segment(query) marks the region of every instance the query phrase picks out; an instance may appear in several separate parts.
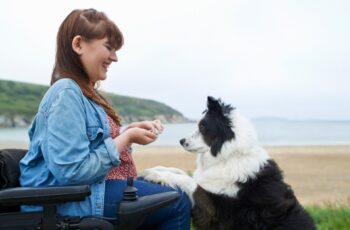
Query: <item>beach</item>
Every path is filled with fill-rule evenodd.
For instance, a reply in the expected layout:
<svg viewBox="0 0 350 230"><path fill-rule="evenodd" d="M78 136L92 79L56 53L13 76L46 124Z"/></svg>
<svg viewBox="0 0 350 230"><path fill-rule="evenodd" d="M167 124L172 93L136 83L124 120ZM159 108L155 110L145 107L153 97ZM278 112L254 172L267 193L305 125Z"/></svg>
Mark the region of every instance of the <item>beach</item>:
<svg viewBox="0 0 350 230"><path fill-rule="evenodd" d="M264 146L271 156L277 162L284 173L285 181L291 185L297 197L302 204L307 205L322 205L331 203L333 204L350 203L350 145L316 145L314 146ZM133 155L139 172L147 168L159 165L175 167L180 168L190 173L194 171L195 167L195 155L188 153L180 147L168 146L144 146L134 145ZM0 142L0 148L27 148L27 144L22 142Z"/></svg>
<svg viewBox="0 0 350 230"><path fill-rule="evenodd" d="M299 201L305 205L319 205L349 203L350 201L350 146L346 145L342 146L287 146L275 147L267 146L265 148L273 159L278 163L284 174L285 180L293 189ZM158 165L168 166L181 168L187 172L193 172L195 167L195 155L186 152L180 147L152 147L136 146L134 153L134 157L139 173L146 168Z"/></svg>

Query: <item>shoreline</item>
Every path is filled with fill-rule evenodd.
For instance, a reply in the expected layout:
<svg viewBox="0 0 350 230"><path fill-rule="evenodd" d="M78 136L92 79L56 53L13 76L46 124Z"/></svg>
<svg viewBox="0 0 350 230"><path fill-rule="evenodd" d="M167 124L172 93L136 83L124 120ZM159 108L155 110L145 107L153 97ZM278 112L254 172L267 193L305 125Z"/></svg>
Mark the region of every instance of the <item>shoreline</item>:
<svg viewBox="0 0 350 230"><path fill-rule="evenodd" d="M278 164L283 172L285 182L291 185L299 201L304 205L322 205L332 203L339 204L344 203L348 204L350 199L350 145L326 145L296 146L263 146L269 154ZM133 155L138 173L147 168L153 167L159 165L180 168L189 173L193 173L195 167L196 155L186 152L181 146L155 146L151 145L147 146L133 145ZM18 142L14 141L4 142L0 141L0 149L9 148L27 148L28 144L24 142Z"/></svg>

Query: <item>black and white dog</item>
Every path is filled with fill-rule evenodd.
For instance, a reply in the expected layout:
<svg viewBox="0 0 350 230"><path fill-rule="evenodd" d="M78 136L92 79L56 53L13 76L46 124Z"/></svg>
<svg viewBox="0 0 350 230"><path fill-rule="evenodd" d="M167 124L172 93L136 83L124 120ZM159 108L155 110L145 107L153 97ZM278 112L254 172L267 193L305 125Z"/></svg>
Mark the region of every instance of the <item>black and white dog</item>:
<svg viewBox="0 0 350 230"><path fill-rule="evenodd" d="M233 107L211 97L208 97L207 108L203 117L198 124L198 128L192 136L180 140L181 145L188 151L198 154L196 163L197 167L192 178L180 169L159 166L145 170L142 174L146 180L174 187L178 187L188 194L192 202L193 223L197 230L236 229L243 230L248 229L267 230L278 229L303 230L316 229L312 220L297 200L290 186L284 183L282 173L277 164L270 157L264 149L258 145L257 136L254 128L250 121L237 113Z"/></svg>

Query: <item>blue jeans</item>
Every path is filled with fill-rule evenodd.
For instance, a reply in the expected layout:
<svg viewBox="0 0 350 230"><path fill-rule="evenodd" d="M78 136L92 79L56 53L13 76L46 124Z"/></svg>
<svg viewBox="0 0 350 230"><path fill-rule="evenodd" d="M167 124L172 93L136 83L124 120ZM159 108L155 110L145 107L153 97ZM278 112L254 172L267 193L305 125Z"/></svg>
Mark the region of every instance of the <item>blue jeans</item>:
<svg viewBox="0 0 350 230"><path fill-rule="evenodd" d="M160 209L149 216L146 219L139 229L148 229L171 230L190 230L190 219L191 205L188 197L185 193L180 190L177 190L180 195L179 199L174 203L165 207ZM106 183L105 195L104 208L104 217L115 217L117 208L116 207L122 199L123 190L126 186L126 180L107 180ZM170 191L174 191L174 189L145 181L141 180L135 180L134 185L138 190L138 196L140 197L148 195Z"/></svg>

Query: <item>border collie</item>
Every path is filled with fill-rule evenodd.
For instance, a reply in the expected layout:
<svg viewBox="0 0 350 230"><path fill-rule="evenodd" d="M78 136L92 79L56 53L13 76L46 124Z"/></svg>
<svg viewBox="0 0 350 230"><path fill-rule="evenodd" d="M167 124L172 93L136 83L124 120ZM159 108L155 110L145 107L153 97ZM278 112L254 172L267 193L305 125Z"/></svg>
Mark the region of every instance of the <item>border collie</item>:
<svg viewBox="0 0 350 230"><path fill-rule="evenodd" d="M180 169L159 166L145 170L142 175L146 180L181 189L188 194L192 203L193 224L197 230L235 229L280 230L284 229L297 230L311 230L316 229L312 219L299 203L290 186L284 182L281 170L276 163L258 143L256 132L252 124L232 107L212 97L208 97L207 108L204 112L204 117L198 122L198 130L191 136L180 140L181 145L188 151L197 154L196 169L192 178Z"/></svg>

